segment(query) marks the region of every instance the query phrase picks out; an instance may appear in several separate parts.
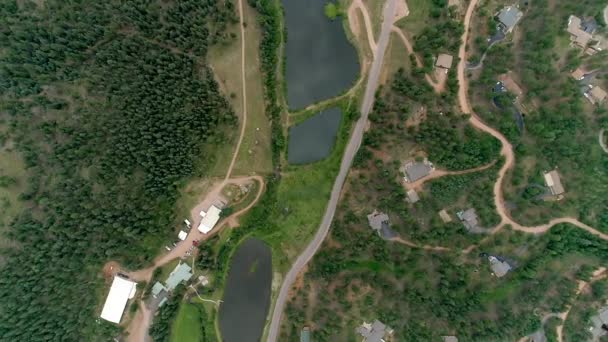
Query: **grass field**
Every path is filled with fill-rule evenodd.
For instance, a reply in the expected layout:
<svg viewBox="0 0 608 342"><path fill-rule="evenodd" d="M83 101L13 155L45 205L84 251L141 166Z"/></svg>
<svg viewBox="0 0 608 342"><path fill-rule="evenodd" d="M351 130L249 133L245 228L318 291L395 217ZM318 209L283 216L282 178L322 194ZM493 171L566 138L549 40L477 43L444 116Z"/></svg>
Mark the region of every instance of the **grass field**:
<svg viewBox="0 0 608 342"><path fill-rule="evenodd" d="M396 71L402 68L408 72L411 70L411 62L409 54L400 37L398 37L396 33L391 33L388 47L385 56L385 60L380 79L381 84L385 84L391 76L396 73Z"/></svg>
<svg viewBox="0 0 608 342"><path fill-rule="evenodd" d="M170 342L200 342L203 336L201 326L203 319L201 312L201 310L205 310L197 304L182 302L179 309L177 317L173 324L171 331L171 335Z"/></svg>
<svg viewBox="0 0 608 342"><path fill-rule="evenodd" d="M246 64L245 73L247 88L247 123L243 140L233 171L233 175L271 172L272 167L271 162L270 124L265 113L265 108L260 62L258 53L261 34L254 11L245 1L243 4L246 40L245 51ZM237 23L231 29L239 37L227 46L217 46L210 49L209 56L210 62L226 96L230 98L231 103L238 117L242 119L243 110L242 105L241 43L240 31ZM223 165L228 165L234 151L234 144L231 151L223 153L216 168L221 171ZM241 128L234 130L235 143ZM226 158L228 163L223 163Z"/></svg>

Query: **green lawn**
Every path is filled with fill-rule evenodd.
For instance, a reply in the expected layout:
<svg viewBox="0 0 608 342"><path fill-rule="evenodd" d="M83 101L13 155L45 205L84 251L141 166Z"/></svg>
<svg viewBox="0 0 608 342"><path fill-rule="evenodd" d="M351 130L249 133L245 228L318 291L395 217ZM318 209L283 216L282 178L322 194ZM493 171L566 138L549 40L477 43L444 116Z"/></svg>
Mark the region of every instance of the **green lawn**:
<svg viewBox="0 0 608 342"><path fill-rule="evenodd" d="M409 15L405 18L401 19L397 24L399 27L404 28L409 35L414 36L420 33L428 25L428 21L430 17L430 11L433 5L431 1L427 0L408 0L408 6L410 11Z"/></svg>
<svg viewBox="0 0 608 342"><path fill-rule="evenodd" d="M201 330L202 321L201 310L204 310L196 304L194 304L183 302L180 307L177 318L173 324L171 331L171 337L170 341L179 342L200 342L202 337L202 328Z"/></svg>

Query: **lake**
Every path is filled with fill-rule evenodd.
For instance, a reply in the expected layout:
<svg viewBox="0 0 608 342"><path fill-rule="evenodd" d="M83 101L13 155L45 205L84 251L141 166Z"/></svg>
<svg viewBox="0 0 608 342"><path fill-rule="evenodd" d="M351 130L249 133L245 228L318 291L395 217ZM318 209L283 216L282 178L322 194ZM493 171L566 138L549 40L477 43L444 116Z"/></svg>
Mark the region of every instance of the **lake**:
<svg viewBox="0 0 608 342"><path fill-rule="evenodd" d="M226 342L257 342L261 339L270 303L272 273L271 250L263 241L253 238L248 238L238 248L232 258L222 303L220 307L219 318L222 340Z"/></svg>
<svg viewBox="0 0 608 342"><path fill-rule="evenodd" d="M321 112L299 124L289 128L288 162L291 164L303 164L318 161L327 157L331 152L335 143L342 115L341 110L336 107Z"/></svg>
<svg viewBox="0 0 608 342"><path fill-rule="evenodd" d="M357 52L353 45L348 41L340 17L332 21L325 16L323 9L328 0L282 0L287 31L286 60L287 101L291 109L301 109L311 104L337 96L351 86L357 79L359 72L359 62Z"/></svg>

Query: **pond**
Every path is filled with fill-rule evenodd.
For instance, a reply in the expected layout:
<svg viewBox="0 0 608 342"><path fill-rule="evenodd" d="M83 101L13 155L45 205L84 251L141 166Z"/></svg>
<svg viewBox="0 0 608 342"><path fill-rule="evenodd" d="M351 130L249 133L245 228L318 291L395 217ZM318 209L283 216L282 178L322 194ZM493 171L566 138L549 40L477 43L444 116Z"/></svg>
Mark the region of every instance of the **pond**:
<svg viewBox="0 0 608 342"><path fill-rule="evenodd" d="M342 115L340 108L332 108L321 112L303 122L292 127L289 130L288 161L291 164L302 164L314 162L326 158L330 153L335 143Z"/></svg>
<svg viewBox="0 0 608 342"><path fill-rule="evenodd" d="M265 243L257 239L249 238L240 245L232 258L222 303L220 307L219 318L222 340L226 342L256 342L260 341L263 331L270 302L272 275L271 250Z"/></svg>
<svg viewBox="0 0 608 342"><path fill-rule="evenodd" d="M288 104L291 109L301 109L319 101L337 96L348 88L356 81L359 71L359 62L357 52L347 39L340 16L332 21L325 16L324 9L327 0L283 0L287 32L286 55L286 75Z"/></svg>

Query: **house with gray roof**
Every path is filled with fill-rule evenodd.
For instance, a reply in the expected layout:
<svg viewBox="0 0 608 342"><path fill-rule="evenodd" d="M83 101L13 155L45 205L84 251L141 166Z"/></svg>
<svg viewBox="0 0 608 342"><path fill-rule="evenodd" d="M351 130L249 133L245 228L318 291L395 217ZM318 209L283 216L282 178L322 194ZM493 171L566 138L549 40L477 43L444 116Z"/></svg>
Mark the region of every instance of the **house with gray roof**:
<svg viewBox="0 0 608 342"><path fill-rule="evenodd" d="M377 231L380 237L381 237L385 240L390 240L398 236L390 227L389 218L387 214L375 210L371 214L367 215L369 225L372 229Z"/></svg>
<svg viewBox="0 0 608 342"><path fill-rule="evenodd" d="M590 327L590 331L593 337L591 341L599 341L600 337L608 335L608 305L598 311L597 315L591 317L592 326Z"/></svg>
<svg viewBox="0 0 608 342"><path fill-rule="evenodd" d="M511 267L507 262L500 259L494 256L489 256L488 259L489 260L492 271L495 276L500 278L507 274L511 269Z"/></svg>
<svg viewBox="0 0 608 342"><path fill-rule="evenodd" d="M469 209L462 211L457 212L456 214L463 224L468 231L474 233L483 233L483 227L481 227L479 223L478 216L474 208L469 208Z"/></svg>
<svg viewBox="0 0 608 342"><path fill-rule="evenodd" d="M405 175L404 178L405 181L410 183L415 182L420 179L425 177L431 173L434 169L433 164L429 160L425 158L422 162L412 161L406 162L402 169Z"/></svg>
<svg viewBox="0 0 608 342"><path fill-rule="evenodd" d="M160 282L156 282L153 286L151 292L154 298L157 298L163 291L168 292L165 286L163 286Z"/></svg>
<svg viewBox="0 0 608 342"><path fill-rule="evenodd" d="M510 33L515 27L521 19L523 17L523 13L515 6L505 6L498 14L498 20L500 24L502 31L506 34Z"/></svg>
<svg viewBox="0 0 608 342"><path fill-rule="evenodd" d="M363 342L386 342L385 337L392 335L393 330L381 322L376 319L372 324L365 322L355 330L363 337Z"/></svg>
<svg viewBox="0 0 608 342"><path fill-rule="evenodd" d="M189 280L192 276L192 270L190 266L184 263L180 263L176 267L170 274L165 283L166 287L168 291L172 291L179 284L184 281Z"/></svg>
<svg viewBox="0 0 608 342"><path fill-rule="evenodd" d="M443 336L442 339L443 337L443 342L458 342L458 338L455 336Z"/></svg>
<svg viewBox="0 0 608 342"><path fill-rule="evenodd" d="M419 195L417 193L414 189L409 189L411 190L408 190L406 194L407 194L408 202L413 203L411 204L418 202L420 199Z"/></svg>

